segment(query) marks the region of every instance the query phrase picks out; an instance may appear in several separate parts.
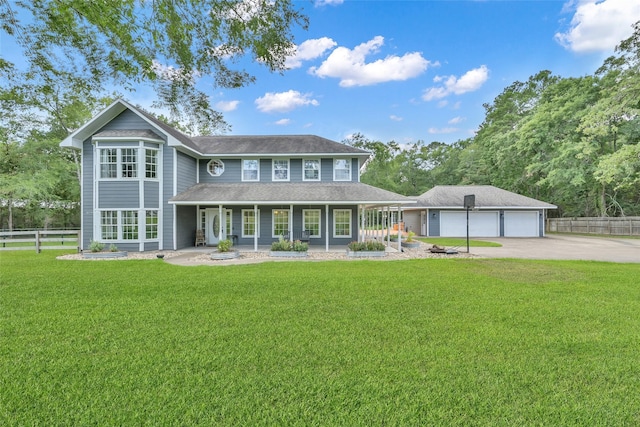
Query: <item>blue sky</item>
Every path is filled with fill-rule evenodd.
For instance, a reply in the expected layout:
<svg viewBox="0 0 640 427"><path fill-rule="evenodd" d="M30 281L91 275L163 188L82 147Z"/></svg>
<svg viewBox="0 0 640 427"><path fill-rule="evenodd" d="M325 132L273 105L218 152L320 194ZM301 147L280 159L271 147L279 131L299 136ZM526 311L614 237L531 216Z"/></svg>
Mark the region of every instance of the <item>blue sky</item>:
<svg viewBox="0 0 640 427"><path fill-rule="evenodd" d="M231 134L314 134L339 141L359 132L370 139L408 144L419 140L451 142L472 136L484 118L483 103L489 103L514 81L524 81L541 70L549 70L562 77L576 77L592 74L613 51L615 45L632 34L631 24L640 20L640 0L414 0L410 1L358 0L295 0L295 5L309 17L309 30L295 29L297 54L287 59L290 69L282 74L270 73L263 67L247 60L238 64L257 77L256 83L240 89L229 90L210 87L210 78L204 76L197 82L231 126ZM151 106L155 98L152 90L142 87L135 93L127 93L128 100L156 112ZM20 55L12 41L6 38L0 41L1 54L21 65ZM159 64L161 69L172 64Z"/></svg>
<svg viewBox="0 0 640 427"><path fill-rule="evenodd" d="M640 0L576 1L552 0L512 1L454 1L442 0L386 1L326 0L322 2L296 2L310 18L309 30L295 32L299 56L288 60L292 68L282 75L269 73L255 64L247 64L247 69L257 76L256 84L237 90L216 90L212 101L222 109L235 134L315 134L339 141L356 132L383 142L394 140L402 144L414 142L418 140L452 142L472 136L484 118L483 104L490 102L515 80L524 81L539 71L547 69L564 78L592 74L613 51L616 43L632 34L631 24L640 19Z"/></svg>

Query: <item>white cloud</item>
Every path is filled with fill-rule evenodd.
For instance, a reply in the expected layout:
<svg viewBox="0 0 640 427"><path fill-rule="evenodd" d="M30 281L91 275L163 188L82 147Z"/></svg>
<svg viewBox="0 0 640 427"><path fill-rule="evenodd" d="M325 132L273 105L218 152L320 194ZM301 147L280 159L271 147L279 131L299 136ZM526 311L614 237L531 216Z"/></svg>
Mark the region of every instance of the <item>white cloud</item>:
<svg viewBox="0 0 640 427"><path fill-rule="evenodd" d="M467 119L463 118L465 117L457 116L448 121L448 125L449 124L453 125L461 123Z"/></svg>
<svg viewBox="0 0 640 427"><path fill-rule="evenodd" d="M276 125L280 125L282 126L289 125L291 122L291 120L287 118L283 118L285 119L281 119L275 122Z"/></svg>
<svg viewBox="0 0 640 427"><path fill-rule="evenodd" d="M454 127L438 128L433 128L433 127L428 129L428 133L431 134L448 134L453 133L458 131L458 129Z"/></svg>
<svg viewBox="0 0 640 427"><path fill-rule="evenodd" d="M390 115L390 117L389 117L392 121L396 121L399 122L403 120L403 118L395 115Z"/></svg>
<svg viewBox="0 0 640 427"><path fill-rule="evenodd" d="M219 110L223 112L228 112L236 110L240 102L239 100L234 100L230 101L220 101L215 104L215 107Z"/></svg>
<svg viewBox="0 0 640 427"><path fill-rule="evenodd" d="M580 0L577 6L569 29L565 32L560 32L555 34L556 41L566 48L575 52L586 52L611 51L621 41L627 38L633 33L632 24L640 19L640 3L636 0ZM573 6L575 2L566 5Z"/></svg>
<svg viewBox="0 0 640 427"><path fill-rule="evenodd" d="M303 61L317 58L323 55L325 51L332 48L338 44L335 41L327 37L323 37L318 39L313 39L307 40L296 47L295 52L293 55L286 58L285 63L285 67L292 69L301 67Z"/></svg>
<svg viewBox="0 0 640 427"><path fill-rule="evenodd" d="M439 65L424 59L419 52L408 53L400 57L393 55L369 63L365 62L367 55L378 52L379 48L384 44L384 37L376 36L371 40L357 46L352 50L345 47L337 47L320 66L310 68L309 72L321 78L330 77L339 78L341 87L366 86L389 81L401 81L416 77L424 72L430 66Z"/></svg>
<svg viewBox="0 0 640 427"><path fill-rule="evenodd" d="M316 99L311 99L311 94L303 94L297 91L289 90L290 91L277 93L269 92L262 97L256 99L255 103L259 111L267 113L278 112L287 112L300 107L310 105L316 106L320 104Z"/></svg>
<svg viewBox="0 0 640 427"><path fill-rule="evenodd" d="M459 78L455 76L438 76L434 78L434 83L439 83L443 82L443 86L428 88L424 93L422 97L425 101L430 101L443 98L451 94L459 95L477 90L488 80L489 70L484 64L480 67L467 72Z"/></svg>
<svg viewBox="0 0 640 427"><path fill-rule="evenodd" d="M343 0L315 0L314 4L315 4L316 7L319 7L327 5L331 5L331 6L335 5L339 5L343 3L345 1Z"/></svg>

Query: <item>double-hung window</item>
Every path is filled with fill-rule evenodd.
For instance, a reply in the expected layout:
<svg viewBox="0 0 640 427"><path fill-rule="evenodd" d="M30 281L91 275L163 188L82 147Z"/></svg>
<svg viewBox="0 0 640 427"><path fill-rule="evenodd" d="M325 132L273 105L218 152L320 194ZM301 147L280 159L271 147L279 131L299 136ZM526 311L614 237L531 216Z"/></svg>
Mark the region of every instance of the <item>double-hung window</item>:
<svg viewBox="0 0 640 427"><path fill-rule="evenodd" d="M158 239L158 210L147 210L145 213L145 235L146 239Z"/></svg>
<svg viewBox="0 0 640 427"><path fill-rule="evenodd" d="M100 149L100 178L117 178L118 174L118 156L117 149L113 148L107 149Z"/></svg>
<svg viewBox="0 0 640 427"><path fill-rule="evenodd" d="M272 181L290 181L290 174L289 176L290 169L290 164L288 159L276 159L272 161L273 168Z"/></svg>
<svg viewBox="0 0 640 427"><path fill-rule="evenodd" d="M118 240L118 211L110 210L112 211L102 211L100 218L100 227L101 240Z"/></svg>
<svg viewBox="0 0 640 427"><path fill-rule="evenodd" d="M303 230L307 230L309 233L309 237L316 238L321 237L321 213L320 209L303 209Z"/></svg>
<svg viewBox="0 0 640 427"><path fill-rule="evenodd" d="M256 212L252 209L242 209L242 237L253 237L257 235L259 238L259 230L258 226L259 222L258 220L259 216L259 210L257 213L258 218L256 218Z"/></svg>
<svg viewBox="0 0 640 427"><path fill-rule="evenodd" d="M158 164L158 154L157 150L145 149L145 178L153 179L157 178Z"/></svg>
<svg viewBox="0 0 640 427"><path fill-rule="evenodd" d="M350 209L333 209L333 215L334 237L345 238L350 238L352 234L351 229L351 225L352 213Z"/></svg>
<svg viewBox="0 0 640 427"><path fill-rule="evenodd" d="M138 240L138 211L121 211L122 237L123 240Z"/></svg>
<svg viewBox="0 0 640 427"><path fill-rule="evenodd" d="M242 181L259 181L260 177L259 172L259 159L248 159L242 161L243 168L242 175Z"/></svg>
<svg viewBox="0 0 640 427"><path fill-rule="evenodd" d="M320 159L303 159L303 181L320 181Z"/></svg>
<svg viewBox="0 0 640 427"><path fill-rule="evenodd" d="M334 181L351 181L351 159L334 159Z"/></svg>
<svg viewBox="0 0 640 427"><path fill-rule="evenodd" d="M100 240L106 241L127 240L139 240L139 216L137 210L106 210L100 212ZM145 223L141 226L143 227L146 239L158 239L158 210L147 210L145 213Z"/></svg>
<svg viewBox="0 0 640 427"><path fill-rule="evenodd" d="M124 178L137 178L137 148L125 148L121 150L121 165L122 171L121 176Z"/></svg>
<svg viewBox="0 0 640 427"><path fill-rule="evenodd" d="M276 238L282 236L289 234L289 209L277 209L272 211L272 237Z"/></svg>

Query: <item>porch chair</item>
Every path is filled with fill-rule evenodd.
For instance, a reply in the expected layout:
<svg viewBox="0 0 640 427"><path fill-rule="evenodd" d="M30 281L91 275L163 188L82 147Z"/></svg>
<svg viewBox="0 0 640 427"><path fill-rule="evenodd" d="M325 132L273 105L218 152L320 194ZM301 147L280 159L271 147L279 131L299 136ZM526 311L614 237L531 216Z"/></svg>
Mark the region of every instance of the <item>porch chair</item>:
<svg viewBox="0 0 640 427"><path fill-rule="evenodd" d="M300 241L302 242L309 243L310 237L310 231L308 230L303 230L301 234L301 236Z"/></svg>
<svg viewBox="0 0 640 427"><path fill-rule="evenodd" d="M206 246L205 236L204 235L204 231L200 229L197 229L196 232L195 242L195 246L198 247L201 243L201 245Z"/></svg>

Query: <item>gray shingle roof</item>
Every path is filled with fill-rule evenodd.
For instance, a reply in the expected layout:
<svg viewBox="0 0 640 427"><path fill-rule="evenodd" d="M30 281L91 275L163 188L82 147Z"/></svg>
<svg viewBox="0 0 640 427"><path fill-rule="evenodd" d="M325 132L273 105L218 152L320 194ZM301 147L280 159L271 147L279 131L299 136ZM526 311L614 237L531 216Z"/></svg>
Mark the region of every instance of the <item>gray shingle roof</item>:
<svg viewBox="0 0 640 427"><path fill-rule="evenodd" d="M436 186L419 196L417 205L412 206L412 208L420 207L439 208L463 208L464 195L475 194L475 206L478 208L527 208L554 209L558 207L545 202L521 195L489 185L461 185L457 186Z"/></svg>
<svg viewBox="0 0 640 427"><path fill-rule="evenodd" d="M213 203L218 204L297 204L301 203L310 204L360 203L367 204L396 204L416 203L412 199L398 194L357 182L331 183L233 183L217 184L205 183L197 184L170 199L170 203L187 205Z"/></svg>
<svg viewBox="0 0 640 427"><path fill-rule="evenodd" d="M95 134L94 137L114 137L137 138L146 138L162 140L160 136L151 130L149 129L140 129L136 130L130 129L116 129L112 130L105 130Z"/></svg>
<svg viewBox="0 0 640 427"><path fill-rule="evenodd" d="M368 157L370 153L359 149L321 137L313 135L242 135L240 136L208 136L192 137L194 144L198 147L200 152L206 155L210 154L215 155L258 155L281 154L303 155L308 154L354 155Z"/></svg>

